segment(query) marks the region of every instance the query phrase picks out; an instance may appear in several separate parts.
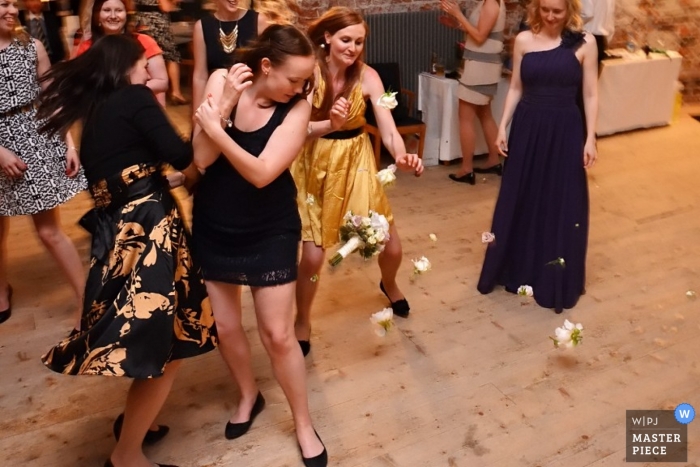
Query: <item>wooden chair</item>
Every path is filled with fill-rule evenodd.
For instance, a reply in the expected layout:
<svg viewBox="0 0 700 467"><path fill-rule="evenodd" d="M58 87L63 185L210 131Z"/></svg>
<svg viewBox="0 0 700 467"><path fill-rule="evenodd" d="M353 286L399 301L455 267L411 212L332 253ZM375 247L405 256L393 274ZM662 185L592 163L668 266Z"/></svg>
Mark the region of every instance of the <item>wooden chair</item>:
<svg viewBox="0 0 700 467"><path fill-rule="evenodd" d="M410 115L414 107L415 93L401 87L400 67L398 63L378 63L369 65L380 75L385 90L398 91L397 98L399 105L391 112L400 135L418 135L419 141L417 155L422 159L425 139L426 126L422 121ZM381 137L371 103L367 105L366 115L366 122L364 129L373 138L373 146L377 167L380 167L381 152L382 144Z"/></svg>

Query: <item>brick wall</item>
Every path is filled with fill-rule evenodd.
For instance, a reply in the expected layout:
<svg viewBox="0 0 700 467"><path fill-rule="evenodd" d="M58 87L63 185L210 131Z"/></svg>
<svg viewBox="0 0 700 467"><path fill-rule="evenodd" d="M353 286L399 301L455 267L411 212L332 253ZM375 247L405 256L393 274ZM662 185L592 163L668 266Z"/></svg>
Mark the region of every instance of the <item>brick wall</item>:
<svg viewBox="0 0 700 467"><path fill-rule="evenodd" d="M632 37L640 46L648 43L652 46L677 50L683 55L684 59L680 78L685 87L684 98L686 102L700 102L700 0L616 0L616 28L611 47L622 47ZM367 14L413 11L439 8L439 0L297 0L303 12L302 22L315 18L331 6L347 6ZM509 36L515 34L519 23L524 13L519 0L505 0L507 9L507 19L506 32ZM461 0L469 12L478 0Z"/></svg>

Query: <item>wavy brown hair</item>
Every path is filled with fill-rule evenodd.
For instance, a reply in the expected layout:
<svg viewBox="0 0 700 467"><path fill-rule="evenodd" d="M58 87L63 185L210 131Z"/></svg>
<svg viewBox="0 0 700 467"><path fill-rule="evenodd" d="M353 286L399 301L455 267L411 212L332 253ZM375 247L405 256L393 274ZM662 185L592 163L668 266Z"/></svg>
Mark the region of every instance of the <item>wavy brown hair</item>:
<svg viewBox="0 0 700 467"><path fill-rule="evenodd" d="M583 21L581 17L581 8L582 10L581 0L565 0L567 14L567 18L564 29L579 32L582 30L583 25ZM527 6L527 23L534 34L538 34L541 30L543 21L540 12L540 0L531 0Z"/></svg>
<svg viewBox="0 0 700 467"><path fill-rule="evenodd" d="M328 118L332 105L338 97L348 97L353 88L359 80L364 62L364 48L358 59L345 71L345 84L342 90L334 96L331 78L327 63L327 59L331 53L330 48L325 42L325 33L334 34L340 30L353 25L362 24L365 29L365 38L369 33L369 29L361 14L347 7L333 7L320 17L309 25L308 33L311 40L317 48L318 62L322 77L326 85L325 93L319 109L314 108L312 112L312 121L324 120Z"/></svg>
<svg viewBox="0 0 700 467"><path fill-rule="evenodd" d="M281 66L290 56L314 57L314 48L307 35L295 26L290 24L275 24L269 26L255 39L249 42L245 48L236 49L237 60L244 63L251 68L254 76L258 76L261 71L261 62L263 58L268 58L273 66ZM313 90L313 74L307 81L301 95L305 97Z"/></svg>

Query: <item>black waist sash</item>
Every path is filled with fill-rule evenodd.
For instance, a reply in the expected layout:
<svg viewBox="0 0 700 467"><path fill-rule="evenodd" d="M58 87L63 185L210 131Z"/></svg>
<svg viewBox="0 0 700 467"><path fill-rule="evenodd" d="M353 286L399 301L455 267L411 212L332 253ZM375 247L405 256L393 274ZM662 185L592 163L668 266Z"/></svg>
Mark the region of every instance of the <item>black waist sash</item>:
<svg viewBox="0 0 700 467"><path fill-rule="evenodd" d="M319 138L336 140L351 139L363 133L363 126L358 128L349 130L339 131L332 132L322 136Z"/></svg>

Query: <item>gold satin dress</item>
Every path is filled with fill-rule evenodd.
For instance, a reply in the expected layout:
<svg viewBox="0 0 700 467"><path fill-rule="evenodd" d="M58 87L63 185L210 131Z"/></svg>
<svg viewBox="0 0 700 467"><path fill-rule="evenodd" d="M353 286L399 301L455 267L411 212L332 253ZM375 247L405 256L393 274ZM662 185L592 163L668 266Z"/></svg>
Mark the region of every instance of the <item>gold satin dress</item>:
<svg viewBox="0 0 700 467"><path fill-rule="evenodd" d="M347 211L366 216L370 210L383 214L392 225L393 217L389 203L383 188L377 177L377 170L373 149L367 133L363 132L359 136L347 139L330 139L318 138L307 142L291 167L291 171L297 185L298 195L297 199L302 225L302 241L311 241L325 249L333 246L339 242L339 228L343 223L343 218ZM364 127L366 103L362 94L361 78L351 92L349 99L351 106L346 124L338 131L352 130ZM320 78L313 99L314 108L320 108L325 90L325 82Z"/></svg>

